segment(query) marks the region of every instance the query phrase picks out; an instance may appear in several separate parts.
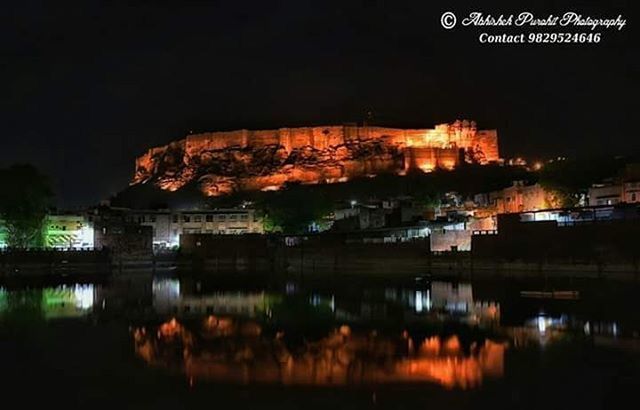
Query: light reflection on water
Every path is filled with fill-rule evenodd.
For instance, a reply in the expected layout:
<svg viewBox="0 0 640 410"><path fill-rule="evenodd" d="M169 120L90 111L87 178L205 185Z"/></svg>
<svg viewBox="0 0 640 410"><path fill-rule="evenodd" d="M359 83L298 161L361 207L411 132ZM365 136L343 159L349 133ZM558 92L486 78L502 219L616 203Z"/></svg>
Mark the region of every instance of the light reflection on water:
<svg viewBox="0 0 640 410"><path fill-rule="evenodd" d="M534 346L545 348L557 342L579 337L607 347L637 348L638 319L618 310L608 313L607 302L593 310L594 303L576 297L558 302L540 297L553 297L553 292L535 292L536 298L524 298L519 290L488 289L479 297L471 283L436 281L417 284L382 284L361 287L333 285L316 287L295 282L251 289L223 287L191 278L149 278L139 281L117 281L104 285L72 285L16 290L0 289L0 326L11 317L36 318L52 321L92 316L96 319L116 317L127 322L136 354L147 366L166 368L184 375L191 383L205 381L244 384L314 385L321 386L419 383L435 383L448 388L475 389L488 380L504 378L509 353Z"/></svg>
<svg viewBox="0 0 640 410"><path fill-rule="evenodd" d="M331 331L327 336L315 341L307 341L296 347L286 342L286 332L265 335L256 321L238 322L230 318L209 316L201 324L190 330L174 318L156 328L138 327L133 332L136 353L150 365L180 369L190 381L203 380L230 383L278 383L286 385L338 385L435 382L447 387L471 388L480 385L484 377L502 377L505 343L486 340L471 343L466 354L457 335L452 335L445 338L435 335L417 343L406 333L394 336L380 335L375 332L353 331L347 324Z"/></svg>
<svg viewBox="0 0 640 410"><path fill-rule="evenodd" d="M44 319L71 318L85 316L91 312L94 305L96 286L92 284L74 284L72 285L62 285L54 287L38 288L14 291L9 291L0 287L0 318L22 313L32 313Z"/></svg>

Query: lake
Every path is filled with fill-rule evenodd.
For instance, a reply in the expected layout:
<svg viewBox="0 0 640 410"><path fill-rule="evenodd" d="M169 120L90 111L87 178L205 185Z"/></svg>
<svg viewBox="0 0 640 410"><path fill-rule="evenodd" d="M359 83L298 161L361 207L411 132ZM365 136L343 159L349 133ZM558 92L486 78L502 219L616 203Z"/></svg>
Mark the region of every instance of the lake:
<svg viewBox="0 0 640 410"><path fill-rule="evenodd" d="M96 283L59 283L0 288L0 358L2 365L2 398L16 406L182 408L186 407L259 408L612 408L635 398L640 382L640 314L636 303L640 285L599 280L486 280L475 282L446 281L428 277L397 278L350 276L305 277L172 275L135 274Z"/></svg>

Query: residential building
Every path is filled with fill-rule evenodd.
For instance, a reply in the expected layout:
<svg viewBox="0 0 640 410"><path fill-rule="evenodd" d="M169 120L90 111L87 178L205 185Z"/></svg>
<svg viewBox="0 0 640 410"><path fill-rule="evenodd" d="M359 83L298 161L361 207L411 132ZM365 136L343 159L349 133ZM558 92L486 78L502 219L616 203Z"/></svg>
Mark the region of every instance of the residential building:
<svg viewBox="0 0 640 410"><path fill-rule="evenodd" d="M496 198L497 213L514 213L528 211L533 211L548 208L547 193L539 184L529 185L525 185L524 181L514 181L512 186L502 190L502 196Z"/></svg>
<svg viewBox="0 0 640 410"><path fill-rule="evenodd" d="M93 225L84 214L53 214L46 217L44 225L44 243L45 247L62 249L65 248L94 248L94 232Z"/></svg>
<svg viewBox="0 0 640 410"><path fill-rule="evenodd" d="M153 210L131 210L129 214L132 221L144 226L150 226L153 230L153 241L155 246L175 246L179 244L179 237L183 234L215 234L219 235L228 234L264 233L263 222L254 209L237 208L222 209L187 211Z"/></svg>
<svg viewBox="0 0 640 410"><path fill-rule="evenodd" d="M636 203L640 202L640 163L632 163L626 165L617 177L607 179L601 183L595 184L589 189L589 206L608 205L615 205L619 203Z"/></svg>
<svg viewBox="0 0 640 410"><path fill-rule="evenodd" d="M635 203L640 202L640 181L626 181L626 182L594 184L589 190L589 206L608 205L615 205L619 203Z"/></svg>

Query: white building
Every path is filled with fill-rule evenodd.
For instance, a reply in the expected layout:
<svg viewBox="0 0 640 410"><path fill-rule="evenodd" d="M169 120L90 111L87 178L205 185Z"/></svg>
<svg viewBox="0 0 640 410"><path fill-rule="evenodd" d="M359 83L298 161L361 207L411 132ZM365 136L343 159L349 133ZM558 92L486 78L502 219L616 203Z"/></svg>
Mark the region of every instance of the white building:
<svg viewBox="0 0 640 410"><path fill-rule="evenodd" d="M156 246L164 247L178 246L180 234L231 234L264 233L263 222L254 209L234 208L232 209L223 209L188 211L150 210L130 210L130 217L132 221L144 226L149 226L153 228L153 241Z"/></svg>
<svg viewBox="0 0 640 410"><path fill-rule="evenodd" d="M613 205L624 202L625 203L635 203L640 202L640 182L636 181L631 181L627 182L606 184L594 184L589 190L589 206L606 205Z"/></svg>
<svg viewBox="0 0 640 410"><path fill-rule="evenodd" d="M78 214L56 214L46 216L44 226L44 243L45 247L60 249L73 248L78 248L85 249L94 247L94 231L93 226L84 215Z"/></svg>

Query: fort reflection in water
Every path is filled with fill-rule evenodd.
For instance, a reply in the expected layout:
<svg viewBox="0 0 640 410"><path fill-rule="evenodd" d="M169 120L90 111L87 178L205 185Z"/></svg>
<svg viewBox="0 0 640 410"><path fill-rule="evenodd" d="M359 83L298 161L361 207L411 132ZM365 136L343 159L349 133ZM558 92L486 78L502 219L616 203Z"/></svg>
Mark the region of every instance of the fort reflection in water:
<svg viewBox="0 0 640 410"><path fill-rule="evenodd" d="M505 364L511 368L521 366L515 359L523 350L544 348L559 341L572 346L582 340L589 344L628 349L638 329L637 315L625 308L631 303L602 303L605 314L594 315L590 307L589 287L573 294L575 298L556 301L529 297L529 295L544 296L544 292L524 292L531 284L497 288L458 282L419 281L401 284L387 282L359 287L343 282L324 284L285 282L250 288L187 277L180 280L146 277L139 280L115 280L106 284L77 284L38 288L0 288L0 323L56 329L58 323L75 321L90 330L115 321L131 330L131 337L123 341L141 358L139 365L165 369L182 375L191 383L216 382L238 384L263 384L293 386L332 386L437 383L447 388L464 389L477 388L491 380L505 377ZM623 300L632 301L636 293L629 290ZM607 301L621 297L618 289Z"/></svg>
<svg viewBox="0 0 640 410"><path fill-rule="evenodd" d="M485 378L500 378L504 371L504 353L508 343L482 338L459 337L456 333L440 334L436 331L414 335L405 330L379 332L366 324L371 320L389 320L388 313L372 317L372 312L387 312L386 305L402 306L403 319L432 326L442 321L442 314L455 315L457 320L472 325L496 323L499 318L499 305L491 302L474 302L470 284L432 283L428 288L414 289L387 288L363 301L355 310L334 295L297 295L303 303L314 308L317 314L325 310L334 325L321 336L297 335L290 337L288 331L273 325L284 309L301 309L283 306L285 298L296 298L296 284L287 284L285 293L217 291L212 293L201 293L188 289L175 279L153 281L153 310L173 318L158 326L134 328L135 352L149 365L173 369L184 373L190 382L209 381L244 384L253 383L318 386L432 382L451 388L470 388L479 386ZM318 318L312 313L306 320L311 323ZM300 331L294 326L288 326L292 334Z"/></svg>
<svg viewBox="0 0 640 410"><path fill-rule="evenodd" d="M136 353L150 365L180 369L191 382L202 380L231 383L277 383L287 385L342 385L433 382L449 387L469 388L479 386L485 377L502 377L504 369L503 359L506 345L486 339L482 344L473 342L466 353L462 347L458 336L452 335L445 338L435 335L425 339L416 346L414 340L405 332L396 337L378 335L375 331L357 332L344 325L332 331L325 337L313 342L306 342L297 347L290 347L283 332L267 335L263 334L260 325L253 321L241 323L226 317L209 316L193 331L173 319L155 328L135 328L134 335Z"/></svg>

